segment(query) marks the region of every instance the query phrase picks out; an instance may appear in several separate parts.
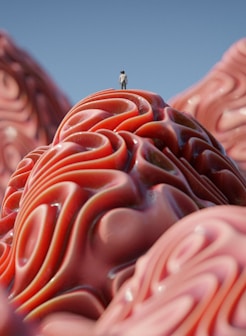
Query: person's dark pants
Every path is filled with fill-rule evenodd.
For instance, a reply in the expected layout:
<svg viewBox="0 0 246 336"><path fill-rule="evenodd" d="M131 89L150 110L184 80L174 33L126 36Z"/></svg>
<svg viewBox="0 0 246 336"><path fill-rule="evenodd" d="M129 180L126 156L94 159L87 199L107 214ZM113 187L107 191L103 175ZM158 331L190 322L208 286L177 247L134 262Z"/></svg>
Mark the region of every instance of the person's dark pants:
<svg viewBox="0 0 246 336"><path fill-rule="evenodd" d="M124 80L121 84L121 89L126 89L126 82Z"/></svg>

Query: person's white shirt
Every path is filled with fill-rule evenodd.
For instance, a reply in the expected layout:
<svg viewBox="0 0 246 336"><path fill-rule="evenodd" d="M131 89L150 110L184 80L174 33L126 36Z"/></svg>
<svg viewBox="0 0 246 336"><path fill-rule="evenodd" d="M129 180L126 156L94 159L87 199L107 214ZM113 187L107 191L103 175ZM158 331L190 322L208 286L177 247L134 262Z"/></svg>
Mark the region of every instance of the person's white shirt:
<svg viewBox="0 0 246 336"><path fill-rule="evenodd" d="M126 85L127 83L127 75L125 73L121 73L119 77L120 84L122 84L125 80Z"/></svg>

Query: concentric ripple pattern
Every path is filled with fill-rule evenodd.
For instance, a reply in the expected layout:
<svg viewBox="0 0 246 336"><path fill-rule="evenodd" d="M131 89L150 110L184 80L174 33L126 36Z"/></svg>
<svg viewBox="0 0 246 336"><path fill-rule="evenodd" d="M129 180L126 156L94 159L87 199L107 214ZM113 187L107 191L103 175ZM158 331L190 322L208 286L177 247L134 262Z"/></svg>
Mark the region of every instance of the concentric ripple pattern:
<svg viewBox="0 0 246 336"><path fill-rule="evenodd" d="M246 247L246 230L245 221L246 211L245 207L227 206L211 207L189 215L179 221L163 235L147 253L137 261L135 274L129 281L124 284L113 301L97 324L93 336L110 335L124 336L143 335L148 335L148 330L154 336L160 335L165 336L175 335L194 336L202 335L227 336L242 336L246 333L245 310L246 280L246 263L245 259Z"/></svg>
<svg viewBox="0 0 246 336"><path fill-rule="evenodd" d="M63 93L56 86L45 72L27 52L18 47L6 32L0 30L0 202L1 200L10 176L16 168L18 163L25 155L38 146L49 144L52 140L56 130L63 117L70 107L70 103Z"/></svg>
<svg viewBox="0 0 246 336"><path fill-rule="evenodd" d="M224 147L227 153L238 165L244 174L246 173L246 142L245 138L246 128L246 38L243 38L232 45L225 53L220 61L212 68L208 74L197 83L183 92L179 94L170 100L170 105L180 111L186 111L195 117L207 130L211 132Z"/></svg>
<svg viewBox="0 0 246 336"><path fill-rule="evenodd" d="M180 219L203 208L233 204L246 206L246 183L233 161L227 157L224 150L217 140L192 117L170 107L155 93L137 90L107 90L90 96L79 102L66 114L49 145L37 147L22 159L11 177L4 197L0 220L0 284L5 288L9 302L27 323L44 321L54 314L64 314L79 320L96 321L102 315L125 281L133 275L136 261L148 251L162 235Z"/></svg>

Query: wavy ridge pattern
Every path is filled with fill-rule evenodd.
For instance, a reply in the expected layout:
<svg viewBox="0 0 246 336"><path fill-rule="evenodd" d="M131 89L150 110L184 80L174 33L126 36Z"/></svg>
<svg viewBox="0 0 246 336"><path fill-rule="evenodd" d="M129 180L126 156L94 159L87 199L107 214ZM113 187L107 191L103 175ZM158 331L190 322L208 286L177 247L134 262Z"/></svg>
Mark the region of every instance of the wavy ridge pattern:
<svg viewBox="0 0 246 336"><path fill-rule="evenodd" d="M246 38L243 38L231 46L225 53L222 58L210 71L205 77L188 89L171 99L169 103L174 108L180 111L186 111L195 117L207 130L211 132L224 147L227 153L232 159L236 161L240 169L245 173L246 169L246 144L245 140L246 122Z"/></svg>
<svg viewBox="0 0 246 336"><path fill-rule="evenodd" d="M70 104L68 100L65 96L56 86L40 66L34 60L29 54L17 46L7 33L0 31L0 141L1 145L0 152L0 199L1 201L10 176L15 170L19 162L25 155L38 146L49 144L52 140L55 132L64 115L70 109Z"/></svg>
<svg viewBox="0 0 246 336"><path fill-rule="evenodd" d="M170 107L155 93L137 90L107 90L85 98L69 111L59 126L51 144L35 149L22 159L9 182L3 202L0 221L0 283L6 288L10 302L27 321L45 320L54 314L66 314L90 320L90 324L101 316L124 282L133 274L136 261L151 248L158 238L180 219L200 209L217 205L233 204L245 206L246 182L234 164L226 155L220 144L193 118Z"/></svg>
<svg viewBox="0 0 246 336"><path fill-rule="evenodd" d="M225 206L217 206L191 214L182 219L166 232L145 255L137 261L136 272L130 280L124 284L96 326L92 335L145 335L147 329L153 335L222 335L227 336L231 335L240 336L245 333L245 308L246 276L245 248L246 238L245 218L246 212L245 207Z"/></svg>

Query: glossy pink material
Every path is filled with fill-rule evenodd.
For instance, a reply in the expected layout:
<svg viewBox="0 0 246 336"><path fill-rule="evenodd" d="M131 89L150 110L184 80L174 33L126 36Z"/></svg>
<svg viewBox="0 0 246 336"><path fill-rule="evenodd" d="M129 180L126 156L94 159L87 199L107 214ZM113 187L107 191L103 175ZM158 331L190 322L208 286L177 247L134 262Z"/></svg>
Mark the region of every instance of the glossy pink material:
<svg viewBox="0 0 246 336"><path fill-rule="evenodd" d="M8 299L4 292L2 288L0 290L0 317L1 315L0 322L0 335L5 336L29 336L34 335L34 330L30 324L26 325L22 322L22 317L17 315L14 310L14 307L13 307L9 304ZM35 334L36 336L36 331Z"/></svg>
<svg viewBox="0 0 246 336"><path fill-rule="evenodd" d="M1 201L10 176L15 170L19 162L25 155L38 146L49 144L52 140L55 132L64 115L70 109L70 104L65 96L55 85L45 72L28 53L18 47L6 32L0 30L0 203Z"/></svg>
<svg viewBox="0 0 246 336"><path fill-rule="evenodd" d="M186 111L192 115L216 137L224 147L228 155L236 161L242 171L246 174L246 140L245 136L246 130L246 38L243 38L231 46L225 53L222 58L211 70L208 74L197 83L175 97L169 102L171 106L181 111Z"/></svg>
<svg viewBox="0 0 246 336"><path fill-rule="evenodd" d="M64 322L67 315L67 325L84 325L85 330L93 327L96 320L102 315L125 281L133 275L136 261L150 249L156 241L161 236L180 219L203 208L219 205L232 204L246 206L246 182L234 164L226 155L220 144L193 117L170 108L158 95L151 92L136 90L107 90L90 96L76 104L63 119L50 145L37 148L26 156L20 163L9 181L2 207L0 222L0 282L7 292L10 304L16 307L16 312L25 316L26 323L42 321L41 328L48 328L46 322L58 326L59 316Z"/></svg>
<svg viewBox="0 0 246 336"><path fill-rule="evenodd" d="M116 335L121 336L148 335L148 331L154 336L184 335L189 336L201 335L228 336L241 336L246 334L245 304L246 282L246 228L245 224L246 212L246 207L218 206L194 213L182 219L166 232L144 256L138 260L135 274L121 289L97 324L92 336Z"/></svg>

